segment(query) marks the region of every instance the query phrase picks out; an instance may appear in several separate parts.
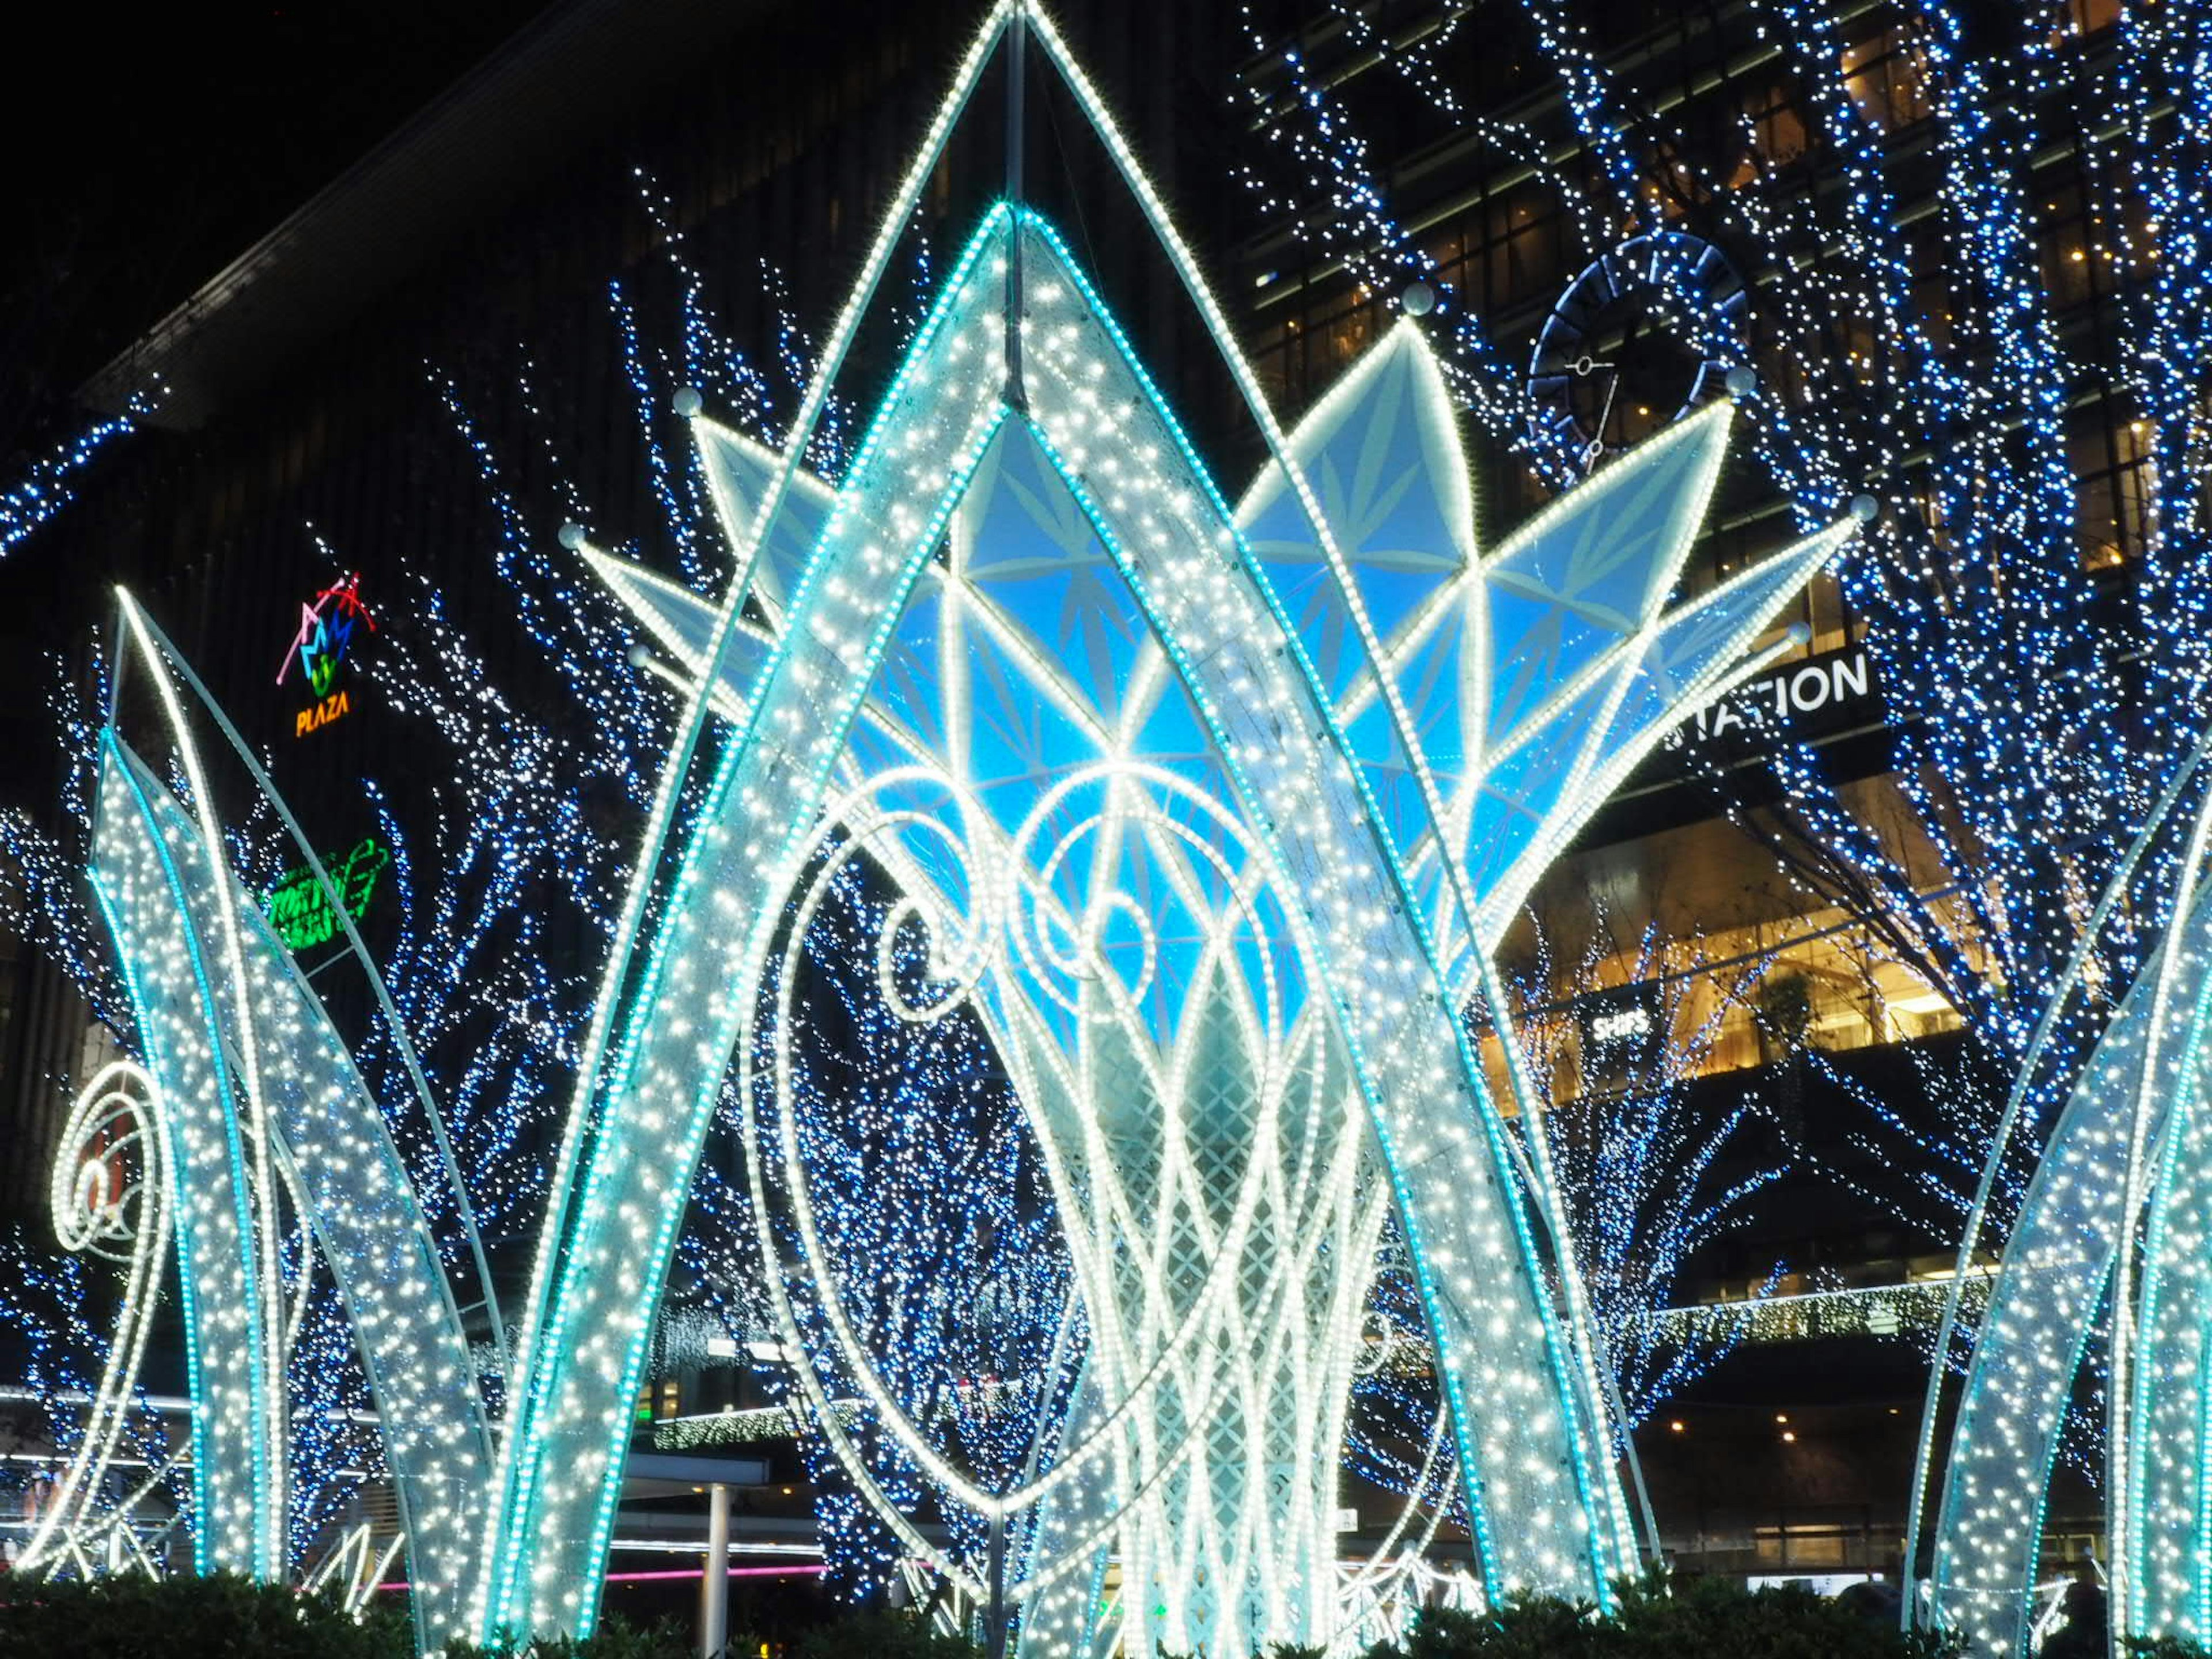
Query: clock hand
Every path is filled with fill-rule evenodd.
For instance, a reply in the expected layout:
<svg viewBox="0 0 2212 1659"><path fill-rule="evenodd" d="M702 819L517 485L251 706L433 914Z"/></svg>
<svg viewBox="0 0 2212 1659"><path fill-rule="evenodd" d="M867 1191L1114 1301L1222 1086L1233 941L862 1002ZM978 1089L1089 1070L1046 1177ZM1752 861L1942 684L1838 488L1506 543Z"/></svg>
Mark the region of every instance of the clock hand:
<svg viewBox="0 0 2212 1659"><path fill-rule="evenodd" d="M1604 402L1596 422L1592 442L1601 449L1620 381L1620 374L1616 371L1609 378Z"/></svg>

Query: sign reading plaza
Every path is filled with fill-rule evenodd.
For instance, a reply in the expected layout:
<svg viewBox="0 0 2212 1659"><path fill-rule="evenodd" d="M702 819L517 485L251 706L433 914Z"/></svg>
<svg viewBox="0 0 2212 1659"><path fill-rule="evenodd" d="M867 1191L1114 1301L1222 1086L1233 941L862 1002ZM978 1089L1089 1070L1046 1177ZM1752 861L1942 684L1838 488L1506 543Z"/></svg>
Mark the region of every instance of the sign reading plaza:
<svg viewBox="0 0 2212 1659"><path fill-rule="evenodd" d="M270 891L264 903L264 914L286 946L295 953L328 942L340 932L339 921L330 902L329 896L311 866L302 865L287 872ZM358 921L368 908L380 877L389 862L389 852L374 836L364 837L349 851L325 855L323 862L348 916Z"/></svg>
<svg viewBox="0 0 2212 1659"><path fill-rule="evenodd" d="M349 695L336 684L359 625L374 633L375 623L358 595L359 573L349 573L343 580L318 592L312 602L301 604L299 626L276 678L281 686L296 661L314 702L295 715L295 737L302 737L351 712Z"/></svg>

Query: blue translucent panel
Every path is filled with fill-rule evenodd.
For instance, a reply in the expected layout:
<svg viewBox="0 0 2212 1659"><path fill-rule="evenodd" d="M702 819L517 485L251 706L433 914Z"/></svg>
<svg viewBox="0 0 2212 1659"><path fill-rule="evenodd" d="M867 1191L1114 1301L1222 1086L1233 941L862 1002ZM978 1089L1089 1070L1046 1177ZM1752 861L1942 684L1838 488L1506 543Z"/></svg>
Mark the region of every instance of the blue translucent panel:
<svg viewBox="0 0 2212 1659"><path fill-rule="evenodd" d="M1422 603L1463 568L1469 557L1472 514L1467 465L1439 374L1415 330L1396 329L1356 366L1291 434L1290 453L1307 479L1378 638L1389 640ZM1278 466L1269 465L1239 507L1238 522L1333 696L1340 696L1365 661L1305 508Z"/></svg>
<svg viewBox="0 0 2212 1659"><path fill-rule="evenodd" d="M1738 659L1747 643L1784 599L1801 586L1808 573L1802 556L1791 553L1766 562L1743 580L1670 618L1645 647L1632 674L1623 699L1598 747L1595 763L1611 775L1616 759L1633 756L1681 717L1692 693Z"/></svg>
<svg viewBox="0 0 2212 1659"><path fill-rule="evenodd" d="M1378 349L1379 361L1364 395L1350 404L1325 436L1294 441L1294 457L1303 467L1379 637L1389 638L1415 605L1462 568L1465 519L1455 522L1440 491L1464 496L1467 473L1439 389L1422 382L1408 331ZM1425 393L1440 398L1431 409L1420 406Z"/></svg>
<svg viewBox="0 0 2212 1659"><path fill-rule="evenodd" d="M1432 828L1410 757L1405 753L1395 720L1378 697L1343 724L1346 740L1359 763L1362 778L1381 811L1385 827L1397 847L1408 849L1419 845Z"/></svg>
<svg viewBox="0 0 2212 1659"><path fill-rule="evenodd" d="M990 445L952 532L962 580L949 652L942 564L924 568L891 631L851 745L851 775L869 778L925 758L948 766L970 782L1005 830L1012 831L1060 778L1107 759L1113 721L1137 720L1129 751L1188 778L1210 799L1233 800L1206 728L1152 640L1140 608L1066 486L1027 429L1009 422ZM1188 945L1200 933L1179 910L1175 888L1146 866L1142 841L1124 847L1116 880L1158 915L1159 958L1146 1002L1156 1020L1172 1019L1194 964ZM684 641L696 661L714 618L710 605L686 590L611 560L594 565L663 636ZM915 826L898 836L907 865L944 896L965 891L969 875L945 836ZM1073 905L1097 876L1088 841L1068 840L1057 865L1058 890ZM1054 846L1097 802L1079 793L1049 812L1039 838ZM1178 878L1218 904L1225 897L1218 872L1202 860L1185 860ZM946 797L923 783L890 792L902 807L944 819ZM1116 919L1098 945L1118 969L1133 969L1141 949ZM947 660L957 663L960 722L957 734L945 729ZM1231 853L1223 827L1208 820L1192 826L1200 842ZM1124 690L1142 682L1141 704L1122 708ZM1081 723L1072 711L1088 706L1105 731Z"/></svg>
<svg viewBox="0 0 2212 1659"><path fill-rule="evenodd" d="M957 638L955 647L963 654L969 708L959 741L964 748L968 775L1006 828L1014 830L1039 799L1063 775L1103 761L1107 752L1096 724L1082 723L1082 712L1043 692L1032 677L1035 665L1023 655L1010 654L997 637L970 625Z"/></svg>
<svg viewBox="0 0 2212 1659"><path fill-rule="evenodd" d="M1432 773L1447 784L1464 773L1468 763L1465 714L1466 651L1468 618L1464 606L1455 604L1394 672L1396 686L1415 738Z"/></svg>
<svg viewBox="0 0 2212 1659"><path fill-rule="evenodd" d="M806 565L835 501L835 493L828 484L802 469L794 477L758 556L744 575L744 592L757 600L771 619L780 616ZM710 420L693 422L697 453L726 515L748 537L753 530L753 515L781 469L781 457L763 446Z"/></svg>
<svg viewBox="0 0 2212 1659"><path fill-rule="evenodd" d="M1131 991L1155 1035L1172 1030L1186 1003L1230 892L1224 873L1183 838L1215 850L1232 870L1249 855L1222 827L1236 811L1209 734L1151 635L1141 606L1055 465L1025 427L1008 422L989 444L949 526L943 559L925 571L895 624L866 699L874 738L857 726L850 740L854 775L866 777L916 754L968 784L1001 834L1012 839L1015 866L1042 874L1052 902L1030 915L1047 957L1094 957L1115 981ZM925 803L926 785L882 804L927 816L900 831L900 870L938 887L966 884L943 791ZM1182 778L1218 810L1212 816L1158 794L1157 782L1107 777L1124 751ZM1079 993L1060 963L1029 962L1047 970L1032 991L1040 1019L1066 1040L1077 1035L1064 1000ZM1165 812L1181 830L1154 829L1121 816L1138 802ZM1136 741L1123 749L1123 723L1134 722Z"/></svg>
<svg viewBox="0 0 2212 1659"><path fill-rule="evenodd" d="M884 645L882 660L872 690L871 711L876 720L897 726L910 742L933 752L941 749L945 733L944 664L937 648L938 621L944 602L941 571L926 568L916 576L907 606Z"/></svg>
<svg viewBox="0 0 2212 1659"><path fill-rule="evenodd" d="M1324 684L1337 687L1350 683L1366 661L1352 629L1337 584L1316 544L1309 540L1311 559L1298 562L1279 556L1264 562L1272 585L1290 623ZM1292 493L1285 491L1269 512L1305 521Z"/></svg>
<svg viewBox="0 0 2212 1659"><path fill-rule="evenodd" d="M1181 691L1170 672L1166 678L1173 695L1155 695L1140 711L1141 721L1129 746L1132 752L1184 775L1204 779L1209 793L1228 790L1206 727L1196 709Z"/></svg>
<svg viewBox="0 0 2212 1659"><path fill-rule="evenodd" d="M1710 416L1688 421L1620 459L1583 485L1565 494L1486 566L1492 588L1567 605L1599 626L1626 632L1663 601L1680 555L1700 520L1729 430L1725 420Z"/></svg>
<svg viewBox="0 0 2212 1659"><path fill-rule="evenodd" d="M1509 732L1553 687L1571 679L1617 639L1632 631L1657 611L1701 517L1728 432L1723 410L1692 418L1610 465L1592 480L1560 497L1484 567L1491 606L1493 701L1488 732L1494 738Z"/></svg>
<svg viewBox="0 0 2212 1659"><path fill-rule="evenodd" d="M1492 663L1486 741L1493 746L1513 732L1552 696L1626 637L1629 630L1600 624L1572 608L1552 599L1533 598L1492 585L1488 605Z"/></svg>
<svg viewBox="0 0 2212 1659"><path fill-rule="evenodd" d="M1025 425L1008 423L979 468L972 498L981 504L972 520L963 513L963 570L972 587L1057 674L1066 676L1089 705L1111 723L1140 653L1152 651L1142 613L1074 499Z"/></svg>
<svg viewBox="0 0 2212 1659"><path fill-rule="evenodd" d="M1474 896L1479 904L1497 887L1535 840L1537 831L1562 806L1597 722L1612 693L1614 679L1609 675L1563 707L1535 735L1489 769L1475 788L1467 830L1465 865Z"/></svg>
<svg viewBox="0 0 2212 1659"><path fill-rule="evenodd" d="M972 579L998 592L996 583L1018 584L1025 576L1085 568L1111 568L1111 561L1091 522L1026 424L1017 422L1004 426L976 468L972 483L963 563ZM1001 595L1006 608L1018 615L1026 608L1011 587ZM1042 635L1051 633L1050 621L1035 629Z"/></svg>

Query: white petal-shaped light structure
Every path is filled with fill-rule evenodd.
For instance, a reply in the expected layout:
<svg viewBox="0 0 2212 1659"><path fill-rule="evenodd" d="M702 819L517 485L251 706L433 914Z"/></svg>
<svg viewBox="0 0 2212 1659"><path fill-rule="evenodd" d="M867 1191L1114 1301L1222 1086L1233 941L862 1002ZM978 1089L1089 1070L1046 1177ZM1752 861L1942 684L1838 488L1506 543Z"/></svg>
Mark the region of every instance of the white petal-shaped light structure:
<svg viewBox="0 0 2212 1659"><path fill-rule="evenodd" d="M1638 447L1551 504L1493 550L1479 550L1468 465L1442 374L1414 325L1402 322L1346 375L1291 434L1291 455L1317 496L1352 581L1337 581L1280 469L1264 469L1238 507L1238 520L1322 675L1337 695L1340 720L1425 895L1441 885L1438 846L1464 881L1483 949L1492 947L1541 871L1665 733L1760 665L1743 653L1852 531L1848 520L1822 531L1680 607L1668 604L1701 526L1727 442L1730 407L1717 404ZM1431 924L1458 955L1448 902L1440 902ZM1381 644L1380 666L1361 650L1358 609ZM1441 835L1418 776L1425 769L1445 813Z"/></svg>
<svg viewBox="0 0 2212 1659"><path fill-rule="evenodd" d="M1112 1448L1119 1480L1079 1451L1052 1495L1024 1646L1089 1648L1082 1610L1108 1541L1117 1548L1141 1634L1171 1648L1204 1640L1326 1639L1334 1576L1334 1451L1369 1252L1394 1195L1423 1261L1488 1583L1572 1587L1591 1595L1631 1555L1598 1410L1540 1281L1527 1203L1462 1038L1420 922L1459 915L1444 883L1415 902L1412 878L1440 843L1425 811L1390 811L1393 761L1407 752L1324 536L1278 472L1232 513L1220 501L1055 238L1027 218L986 228L840 495L803 479L784 514L825 527L805 578L755 605L784 621L732 642L707 695L740 729L727 786L757 811L774 779L801 781L772 818L716 817L703 842L745 851L698 878L723 916L768 915L817 844L821 799L947 933L1010 935L975 990L1056 1176L1095 1339L1069 1441L1140 1402L1145 1435ZM1397 332L1292 437L1369 616L1393 628L1382 660L1405 683L1448 641L1446 764L1426 763L1466 848L1480 787L1508 787L1482 757L1554 757L1560 775L1517 783L1545 847L1522 839L1480 890L1494 896L1536 867L1661 733L1726 682L1745 645L1839 538L1827 536L1677 611L1663 602L1702 511L1725 423L1705 417L1577 513L1553 512L1486 564L1474 550L1465 462L1431 359L1411 330ZM614 560L592 562L691 678L703 667L720 608ZM1000 401L999 265L1018 233L1025 274L1026 409ZM684 1048L632 1086L673 1088L684 1058L722 1050L692 1024L705 986L759 982L726 931L711 941L727 965L682 981ZM778 471L775 458L714 431L701 454L736 529ZM1504 590L1522 695L1510 720L1491 719L1490 615ZM637 1288L605 1283L610 1252L570 1280L596 1320ZM644 1158L617 1188L634 1209L659 1177ZM1585 634L1541 616L1538 599L1603 622ZM1373 1132L1383 1180L1361 1180ZM1278 1486L1270 1499L1248 1491L1263 1466Z"/></svg>
<svg viewBox="0 0 2212 1659"><path fill-rule="evenodd" d="M199 1565L275 1580L287 1576L287 1437L283 1368L289 1326L281 1268L269 1249L283 1188L332 1273L357 1339L405 1532L417 1628L433 1646L460 1630L471 1592L493 1454L471 1351L430 1228L384 1118L313 990L212 838L205 777L169 678L168 648L126 597L125 637L156 681L197 804L187 807L111 730L104 733L91 876L118 955L162 1108L195 1407L192 1422Z"/></svg>
<svg viewBox="0 0 2212 1659"><path fill-rule="evenodd" d="M2088 1347L2101 1336L2106 1353L2105 1475L2113 1636L2212 1638L2212 908L2206 852L2212 809L2205 810L2184 857L2175 918L2080 1073L2032 1181L1984 1306L1975 1311L1963 1296L1992 1178L2005 1150L2002 1135L1971 1223L1948 1321L1974 1339L1944 1462L1935 1468L1939 1371L1923 1431L1920 1486L1935 1498L1928 1612L1936 1624L1963 1634L1976 1656L2023 1655L2031 1644L2044 1545L2045 1504L2063 1424ZM2126 896L2130 854L2099 913ZM2071 995L2098 929L2093 925L2065 988ZM2148 842L2189 775L2185 770L2143 837Z"/></svg>
<svg viewBox="0 0 2212 1659"><path fill-rule="evenodd" d="M1841 532L1687 609L1664 605L1711 490L1726 416L1696 420L1481 556L1465 459L1434 362L1412 331L1398 332L1285 439L1179 236L1048 18L995 7L902 185L781 453L702 426L699 453L742 574L713 605L611 560L592 560L671 656L690 703L653 811L570 1127L528 1316L530 1376L507 1444L482 1626L588 1629L652 1316L702 1135L734 1066L772 1302L799 1348L771 1210L788 1215L828 1340L885 1428L945 1493L989 1516L1043 1505L1042 1540L1012 1590L1037 1656L1338 1640L1334 1484L1346 1385L1375 1237L1395 1211L1426 1311L1482 1585L1559 1589L1603 1601L1635 1554L1571 1253L1540 1240L1557 1211L1488 1091L1462 1018L1501 917L1601 795L1669 725L1727 683L1746 646ZM831 872L863 856L898 887L903 924L927 930L929 983L884 982L918 1019L963 1002L986 1022L1043 1149L1091 1337L1072 1420L1049 1465L1012 1491L980 1489L878 1382L823 1264L788 1114L763 1134L754 1068L787 1065L793 949ZM1026 210L997 210L966 250L834 490L797 461L928 171L994 44L1027 28L1105 144L1216 339L1276 459L1238 509L1225 504L1065 247ZM859 1488L913 1553L982 1594L878 1488L806 1364L798 1379ZM1112 1628L1095 1594L1110 1553L1124 1584ZM702 792L682 788L700 743L720 743Z"/></svg>
<svg viewBox="0 0 2212 1659"><path fill-rule="evenodd" d="M1234 1004L1258 1042L1283 1045L1310 1014L1328 1025L1352 1096L1368 1112L1425 1278L1488 1582L1578 1587L1595 1595L1630 1553L1601 1420L1542 1290L1525 1202L1496 1139L1504 1133L1402 888L1397 857L1234 523L1057 240L1035 222L1001 212L973 243L842 488L706 805L626 1036L542 1352L545 1377L520 1438L537 1522L504 1544L572 1599L583 1576L568 1550L604 1539L626 1372L604 1373L585 1355L639 1352L662 1255L726 1056L744 1051L761 951L818 840L818 817L839 779L890 773L919 751L936 766L871 804L902 826L884 839L887 864L936 888L939 929L1012 936L981 990L1016 1078L1091 1064L1099 1042L1153 1053L1171 1105L1188 1115L1192 1071L1177 1019ZM1185 1301L1186 1261L1241 1259L1259 1206L1252 1179L1235 1173L1182 1223L1139 1212L1169 1251L1133 1292L1098 1278L1085 1285L1094 1320L1121 1308L1132 1374L1158 1379L1194 1320L1218 1317L1210 1269ZM1179 1146L1248 1173L1272 1157L1276 1099L1249 1059L1206 1079L1238 1078L1224 1146ZM1204 1581L1225 1609L1243 1584L1283 1576L1245 1545L1226 1583L1193 1571L1202 1534L1162 1567L1165 1640L1204 1626L1188 1585ZM1001 399L1002 263L1019 237L1027 410ZM1231 1383L1200 1372L1184 1379L1173 1447L1202 1492L1207 1477L1185 1443L1213 1428L1212 1397ZM1272 1233L1254 1294L1271 1306L1291 1281L1291 1239ZM659 1132L623 1137L630 1096L679 1105L652 1113ZM1328 1160L1342 1198L1353 1161Z"/></svg>

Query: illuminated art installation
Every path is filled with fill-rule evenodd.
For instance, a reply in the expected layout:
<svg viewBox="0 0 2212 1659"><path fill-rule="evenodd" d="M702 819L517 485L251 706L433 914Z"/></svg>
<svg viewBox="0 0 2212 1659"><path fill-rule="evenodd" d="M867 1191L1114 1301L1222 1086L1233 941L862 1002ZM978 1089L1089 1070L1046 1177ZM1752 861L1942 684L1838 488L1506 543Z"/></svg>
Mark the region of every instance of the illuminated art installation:
<svg viewBox="0 0 2212 1659"><path fill-rule="evenodd" d="M94 1091L73 1146L113 1123L137 1152L137 1215L76 1158L63 1206L135 1264L116 1366L70 1480L97 1485L167 1236L177 1246L191 1364L197 1561L273 1579L284 1569L284 1364L310 1237L351 1316L399 1500L420 1638L591 1627L653 1322L702 1139L733 1068L771 1300L799 1353L785 1268L815 1283L833 1343L878 1420L944 1494L994 1522L1033 1516L1030 1543L988 1585L933 1543L875 1484L807 1356L796 1379L865 1498L974 1605L1021 1607L1023 1644L1041 1656L1348 1640L1397 1616L1407 1595L1552 1589L1602 1601L1639 1551L1613 1467L1624 1450L1535 1115L1511 1127L1488 1088L1473 1030L1486 1025L1516 1066L1489 952L1531 883L1591 810L1670 726L1790 647L1744 653L1849 529L1838 525L1675 608L1667 604L1718 473L1729 411L1709 409L1608 466L1490 550L1478 545L1468 465L1436 363L1411 325L1393 333L1291 434L1279 429L1186 247L1050 23L1009 3L988 19L900 191L780 453L698 419L693 433L741 574L717 606L584 550L666 648L687 698L590 1033L514 1355L439 1115L336 880L189 667L125 596L122 665L143 667L169 737L159 766L103 731L92 872L146 1048L128 1101ZM1075 1265L1087 1334L1068 1420L1011 1491L979 1487L899 1411L828 1276L788 1111L766 1135L755 1106L792 1066L789 950L840 870L862 860L897 892L877 957L885 1000L914 1022L969 1007L990 1032L1043 1152ZM957 261L851 466L833 489L799 464L902 225L993 50L1007 38L1014 102L1033 35L1107 146L1221 349L1273 459L1235 507L1222 498L1066 247L1019 202L994 210ZM487 1310L508 1416L497 1441L439 1247L381 1115L321 1005L237 875L185 711L188 694L214 721L287 831L367 980L430 1127ZM1475 1579L1431 1584L1403 1516L1376 1563L1347 1573L1335 1555L1335 1487L1346 1403L1377 1237L1395 1215L1421 1294L1443 1397L1422 1485L1458 1480L1474 1528ZM364 1534L330 1564L358 1589L380 1570ZM86 1547L82 1516L40 1541L50 1562ZM711 721L723 723L702 789L684 792Z"/></svg>
<svg viewBox="0 0 2212 1659"><path fill-rule="evenodd" d="M1978 1318L1954 1297L1938 1353L1950 1353L1953 1329L1974 1339L1946 1462L1933 1463L1943 1366L1931 1375L1916 1498L1935 1498L1924 1618L1966 1635L1975 1655L2012 1656L2030 1652L2046 1499L2062 1427L2088 1346L2101 1334L2106 1356L2105 1468L2111 1627L2118 1637L2212 1638L2212 1115L2206 1037L2212 1030L2212 801L2200 810L2183 854L2173 920L2076 1079L2008 1241L1996 1282ZM2132 872L2208 757L2202 748L2179 775L2100 904L2030 1054L2039 1054L2083 977L2103 926L2125 897ZM1994 1174L2020 1115L2023 1083L2002 1123L1960 1253L1961 1271L1975 1253Z"/></svg>
<svg viewBox="0 0 2212 1659"><path fill-rule="evenodd" d="M154 1278L141 1269L174 1230L191 1385L196 1565L269 1579L284 1577L288 1439L283 1364L307 1288L305 1233L332 1273L359 1341L404 1530L418 1621L426 1636L454 1630L472 1572L491 1467L491 1442L471 1356L431 1231L380 1110L289 951L234 871L179 684L205 705L313 872L374 990L383 993L341 894L247 749L173 649L126 593L122 598L117 696L131 665L144 669L168 730L172 770L149 766L110 726L102 732L90 878L118 954L145 1054L128 1104L96 1088L82 1104L57 1177L57 1216L68 1208L64 1181L100 1182L81 1155L103 1122L125 1121L141 1174L130 1293L112 1365L64 1491L90 1492L132 1386ZM33 1542L32 1559L83 1549L82 1515L67 1509ZM466 1200L448 1155L447 1172L487 1297L490 1287ZM434 1131L438 1121L418 1067L410 1068ZM392 1041L406 1041L386 1000L383 1008ZM95 1188L96 1213L117 1208ZM298 1268L286 1288L287 1249Z"/></svg>
<svg viewBox="0 0 2212 1659"><path fill-rule="evenodd" d="M765 1180L773 1164L834 1344L884 1425L945 1495L996 1521L1042 1506L1038 1540L1004 1595L1024 1606L1023 1643L1042 1655L1335 1638L1334 1479L1346 1390L1376 1234L1394 1207L1417 1268L1484 1589L1548 1588L1603 1600L1637 1553L1595 1352L1535 1121L1510 1130L1486 1086L1462 1010L1498 1021L1487 951L1530 883L1589 811L1670 726L1731 684L1744 649L1849 531L1838 526L1675 611L1665 603L1705 507L1726 439L1725 407L1692 418L1562 500L1493 552L1478 550L1467 465L1434 362L1410 328L1395 333L1291 436L1278 429L1188 251L1049 22L1006 4L988 19L905 183L780 453L699 420L699 453L742 573L717 605L585 550L672 654L690 704L608 975L528 1311L526 1389L503 1449L502 1522L488 1541L485 1627L588 1628L658 1293L702 1138L734 1065L772 1301L799 1352ZM1080 1283L1091 1342L1072 1415L1049 1461L1011 1491L984 1490L945 1457L878 1382L826 1275L788 1115L764 1138L754 1103L790 1066L787 959L837 869L865 858L901 891L878 955L885 996L917 1021L969 1006L991 1032L1046 1155ZM1050 228L1018 204L994 210L954 267L849 470L833 489L799 463L893 242L994 46L1032 31L1115 158L1218 344L1274 457L1237 508L1221 499L1110 318ZM797 1377L855 1483L907 1545L979 1604L991 1593L887 1501L805 1362ZM727 726L703 793L675 832L678 790L711 715ZM1109 1558L1121 1577L1121 1612L1101 1612Z"/></svg>

